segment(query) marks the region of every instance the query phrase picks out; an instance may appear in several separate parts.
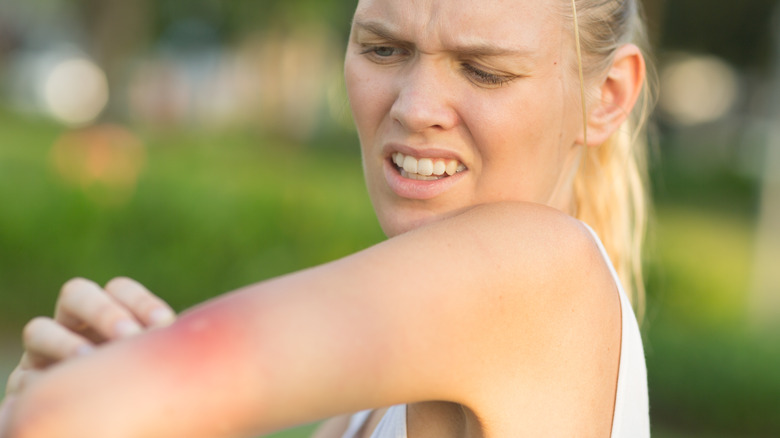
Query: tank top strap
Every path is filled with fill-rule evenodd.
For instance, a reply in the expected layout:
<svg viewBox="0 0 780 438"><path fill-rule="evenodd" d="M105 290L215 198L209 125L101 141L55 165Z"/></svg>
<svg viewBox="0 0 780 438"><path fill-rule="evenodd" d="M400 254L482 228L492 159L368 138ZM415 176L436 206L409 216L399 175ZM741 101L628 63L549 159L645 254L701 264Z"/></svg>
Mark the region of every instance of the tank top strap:
<svg viewBox="0 0 780 438"><path fill-rule="evenodd" d="M373 410L365 410L356 413L351 416L348 427L344 434L343 433L342 438L355 438L357 433L358 433L365 423Z"/></svg>
<svg viewBox="0 0 780 438"><path fill-rule="evenodd" d="M618 290L621 306L621 348L611 438L649 438L650 434L649 415L649 406L647 386L647 376L643 345L638 323L631 304L623 289L621 282L607 253L600 239L593 229L583 222L592 235L599 248L601 254L608 266Z"/></svg>
<svg viewBox="0 0 780 438"><path fill-rule="evenodd" d="M389 407L382 417L376 428L373 432L371 438L407 438L406 419L406 404L402 404ZM354 438L364 425L373 411L371 410L365 410L352 415L347 429L341 438Z"/></svg>

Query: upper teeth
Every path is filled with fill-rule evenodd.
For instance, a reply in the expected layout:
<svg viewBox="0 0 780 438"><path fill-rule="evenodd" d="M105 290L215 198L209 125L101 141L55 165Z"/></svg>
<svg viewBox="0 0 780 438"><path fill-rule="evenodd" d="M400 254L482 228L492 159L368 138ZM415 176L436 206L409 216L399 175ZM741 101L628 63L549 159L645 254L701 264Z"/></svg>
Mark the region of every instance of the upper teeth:
<svg viewBox="0 0 780 438"><path fill-rule="evenodd" d="M429 176L443 176L445 173L450 176L462 171L466 170L465 165L454 159L441 159L423 158L419 159L397 152L392 155L393 162L400 168L404 170L406 174L412 175Z"/></svg>

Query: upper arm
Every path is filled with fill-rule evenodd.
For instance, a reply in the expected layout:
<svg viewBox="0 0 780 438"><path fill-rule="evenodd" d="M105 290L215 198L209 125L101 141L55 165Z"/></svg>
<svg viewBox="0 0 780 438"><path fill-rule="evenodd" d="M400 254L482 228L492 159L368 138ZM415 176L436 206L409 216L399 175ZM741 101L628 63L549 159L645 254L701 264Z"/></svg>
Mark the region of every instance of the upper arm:
<svg viewBox="0 0 780 438"><path fill-rule="evenodd" d="M35 388L19 419L32 425L34 417L104 432L100 436L123 436L114 429L135 428L150 436L229 436L269 431L350 411L419 400L447 400L473 406L488 401L509 381L532 388L565 353L588 336L592 317L577 313L578 309L598 309L606 298L573 292L588 289L589 282L604 283L604 275L588 271L594 260L587 233L571 219L544 208L519 204L483 207L389 240L367 250L332 263L245 288L190 311L172 326L105 349L88 358L63 365ZM46 415L48 405L63 416Z"/></svg>

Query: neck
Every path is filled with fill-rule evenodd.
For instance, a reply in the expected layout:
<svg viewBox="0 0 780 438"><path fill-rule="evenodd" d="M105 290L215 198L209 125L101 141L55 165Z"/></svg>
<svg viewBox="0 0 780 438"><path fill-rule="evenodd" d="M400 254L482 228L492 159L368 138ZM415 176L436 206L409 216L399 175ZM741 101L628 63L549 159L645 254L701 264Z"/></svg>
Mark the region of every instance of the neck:
<svg viewBox="0 0 780 438"><path fill-rule="evenodd" d="M579 170L581 159L584 152L584 146L575 146L567 158L560 176L546 203L548 205L572 216L576 216L577 211L574 194L574 182Z"/></svg>

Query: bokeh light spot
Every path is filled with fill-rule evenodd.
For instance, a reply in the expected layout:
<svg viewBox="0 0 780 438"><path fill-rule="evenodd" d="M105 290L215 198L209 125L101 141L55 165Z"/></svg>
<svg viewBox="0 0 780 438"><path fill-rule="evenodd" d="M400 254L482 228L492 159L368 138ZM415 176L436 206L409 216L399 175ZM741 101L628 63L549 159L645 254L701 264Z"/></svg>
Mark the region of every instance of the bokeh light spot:
<svg viewBox="0 0 780 438"><path fill-rule="evenodd" d="M90 198L103 205L122 205L129 201L134 193L141 173L146 162L146 151L140 139L129 130L119 125L111 124L101 124L66 132L56 141L51 152L52 163L56 171L65 182L84 191Z"/></svg>
<svg viewBox="0 0 780 438"><path fill-rule="evenodd" d="M106 76L102 70L92 61L80 58L71 58L58 63L49 74L44 85L44 96L47 107L51 115L59 121L68 125L82 125L87 124L95 120L107 105L109 98L109 90Z"/></svg>
<svg viewBox="0 0 780 438"><path fill-rule="evenodd" d="M717 120L728 114L735 103L739 93L739 83L737 74L731 66L724 61L714 56L704 56L682 55L667 64L661 73L661 93L659 103L659 107L670 121L679 125L688 126L712 122Z"/></svg>

